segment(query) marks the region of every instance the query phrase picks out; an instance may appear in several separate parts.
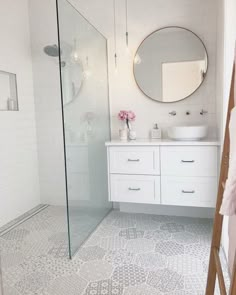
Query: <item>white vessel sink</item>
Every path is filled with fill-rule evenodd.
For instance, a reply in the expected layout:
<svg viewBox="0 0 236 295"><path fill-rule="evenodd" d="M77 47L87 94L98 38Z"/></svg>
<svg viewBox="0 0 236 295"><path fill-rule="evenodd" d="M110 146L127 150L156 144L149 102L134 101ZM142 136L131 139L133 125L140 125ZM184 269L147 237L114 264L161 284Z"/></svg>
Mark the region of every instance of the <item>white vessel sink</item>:
<svg viewBox="0 0 236 295"><path fill-rule="evenodd" d="M175 126L168 128L168 137L174 140L186 141L190 140L191 141L197 141L202 139L206 137L208 129L207 126L203 126L199 125L200 126Z"/></svg>

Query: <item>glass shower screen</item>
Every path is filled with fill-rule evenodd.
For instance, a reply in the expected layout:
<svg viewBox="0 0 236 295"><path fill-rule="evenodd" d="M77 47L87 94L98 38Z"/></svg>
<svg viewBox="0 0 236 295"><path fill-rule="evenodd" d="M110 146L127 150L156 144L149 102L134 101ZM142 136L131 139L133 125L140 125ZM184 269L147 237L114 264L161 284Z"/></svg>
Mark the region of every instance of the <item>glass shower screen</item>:
<svg viewBox="0 0 236 295"><path fill-rule="evenodd" d="M66 174L67 182L68 224L69 231L70 251L70 256L72 256L95 228L108 213L111 209L111 205L108 201L106 163L105 141L110 139L109 105L108 88L107 57L107 39L97 30L66 0L58 0L59 45L63 111L65 142Z"/></svg>

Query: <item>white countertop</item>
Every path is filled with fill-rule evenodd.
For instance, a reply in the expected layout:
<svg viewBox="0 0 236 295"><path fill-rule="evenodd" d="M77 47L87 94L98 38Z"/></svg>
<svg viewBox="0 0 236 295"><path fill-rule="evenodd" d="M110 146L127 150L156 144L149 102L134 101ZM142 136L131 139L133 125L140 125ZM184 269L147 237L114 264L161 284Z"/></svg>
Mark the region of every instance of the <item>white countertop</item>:
<svg viewBox="0 0 236 295"><path fill-rule="evenodd" d="M145 139L138 139L136 140L129 140L125 141L117 140L113 140L105 143L106 146L220 146L220 142L216 139L205 139L198 141L176 141L169 139L161 139L157 140Z"/></svg>

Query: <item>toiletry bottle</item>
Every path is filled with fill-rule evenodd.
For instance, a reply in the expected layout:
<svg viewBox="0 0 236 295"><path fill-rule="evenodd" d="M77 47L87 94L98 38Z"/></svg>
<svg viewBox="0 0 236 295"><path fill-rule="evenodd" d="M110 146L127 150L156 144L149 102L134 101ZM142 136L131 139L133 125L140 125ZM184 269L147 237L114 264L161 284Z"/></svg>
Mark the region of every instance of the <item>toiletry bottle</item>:
<svg viewBox="0 0 236 295"><path fill-rule="evenodd" d="M161 130L158 126L158 124L155 124L153 129L151 131L151 139L161 139L162 134Z"/></svg>

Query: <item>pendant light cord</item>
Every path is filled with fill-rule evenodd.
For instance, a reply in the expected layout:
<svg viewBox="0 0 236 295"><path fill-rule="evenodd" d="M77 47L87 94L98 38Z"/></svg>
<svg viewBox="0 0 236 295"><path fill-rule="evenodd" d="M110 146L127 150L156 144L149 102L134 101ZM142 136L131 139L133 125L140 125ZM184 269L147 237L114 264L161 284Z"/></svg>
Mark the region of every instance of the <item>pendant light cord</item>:
<svg viewBox="0 0 236 295"><path fill-rule="evenodd" d="M116 23L116 0L113 0L114 17L114 46L115 52L114 56L115 60L115 66L117 69L117 38Z"/></svg>
<svg viewBox="0 0 236 295"><path fill-rule="evenodd" d="M129 44L129 39L128 24L128 0L125 0L125 2L126 8L125 6L126 12L126 45L128 48Z"/></svg>

